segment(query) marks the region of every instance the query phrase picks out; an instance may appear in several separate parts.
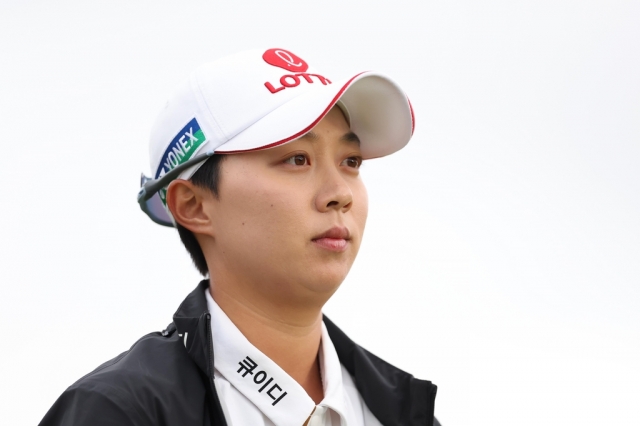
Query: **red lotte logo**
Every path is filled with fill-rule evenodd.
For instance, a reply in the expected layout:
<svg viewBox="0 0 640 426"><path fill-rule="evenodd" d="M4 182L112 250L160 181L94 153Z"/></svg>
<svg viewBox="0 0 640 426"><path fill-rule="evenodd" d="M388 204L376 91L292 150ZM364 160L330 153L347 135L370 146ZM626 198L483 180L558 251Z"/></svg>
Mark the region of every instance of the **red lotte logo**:
<svg viewBox="0 0 640 426"><path fill-rule="evenodd" d="M299 86L303 78L308 83L314 83L313 76L324 85L331 84L330 80L320 75L316 74L306 73L308 65L305 61L293 53L283 49L269 49L263 55L263 59L270 65L282 68L296 74L287 74L282 76L279 81L280 87L275 87L271 82L265 82L265 87L272 93L276 93L287 88Z"/></svg>
<svg viewBox="0 0 640 426"><path fill-rule="evenodd" d="M283 49L268 49L263 55L263 59L270 65L282 68L288 71L299 72L305 72L308 68L308 64L303 60L293 53Z"/></svg>

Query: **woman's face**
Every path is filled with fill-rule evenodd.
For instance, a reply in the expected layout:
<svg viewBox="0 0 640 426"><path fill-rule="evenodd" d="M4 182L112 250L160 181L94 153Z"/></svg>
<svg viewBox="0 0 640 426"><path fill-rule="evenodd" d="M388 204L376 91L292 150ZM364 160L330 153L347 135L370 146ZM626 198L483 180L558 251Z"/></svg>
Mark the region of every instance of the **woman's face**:
<svg viewBox="0 0 640 426"><path fill-rule="evenodd" d="M340 109L334 107L309 133L296 140L274 148L230 155L221 163L219 197L213 197L203 205L212 219L211 237L205 251L214 282L224 279L238 281L238 285L249 286L255 296L284 298L317 297L328 298L344 280L354 261L360 247L368 211L367 193L359 174L361 159L359 140L351 131Z"/></svg>

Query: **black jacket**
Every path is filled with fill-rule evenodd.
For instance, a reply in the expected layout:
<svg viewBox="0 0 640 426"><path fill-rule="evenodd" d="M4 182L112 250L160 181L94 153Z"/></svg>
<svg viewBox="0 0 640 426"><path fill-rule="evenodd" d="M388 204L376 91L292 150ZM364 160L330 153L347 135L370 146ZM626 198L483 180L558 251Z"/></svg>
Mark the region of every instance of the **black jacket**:
<svg viewBox="0 0 640 426"><path fill-rule="evenodd" d="M59 398L41 421L40 426L193 426L227 426L213 382L213 353L210 318L204 293L209 284L206 279L184 300L173 317L173 321L165 331L148 334L137 341L130 350L103 364L68 388ZM420 380L394 367L357 345L325 316L324 321L341 362L353 377L358 390L367 406L384 426L422 426L439 425L433 414L437 387L430 382ZM186 349L183 337L188 333Z"/></svg>

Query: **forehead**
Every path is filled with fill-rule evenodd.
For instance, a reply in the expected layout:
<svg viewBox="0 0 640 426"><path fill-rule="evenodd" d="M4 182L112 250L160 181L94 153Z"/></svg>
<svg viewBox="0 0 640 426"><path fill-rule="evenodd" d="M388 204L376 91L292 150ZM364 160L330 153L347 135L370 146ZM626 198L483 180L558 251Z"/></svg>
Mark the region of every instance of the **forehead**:
<svg viewBox="0 0 640 426"><path fill-rule="evenodd" d="M340 142L360 146L360 141L358 137L350 128L347 120L342 110L338 106L334 106L329 112L314 128L298 139L313 142L318 141L325 137L335 138L337 135Z"/></svg>
<svg viewBox="0 0 640 426"><path fill-rule="evenodd" d="M340 147L346 147L352 150L360 151L360 141L358 137L350 128L341 110L337 107L333 107L311 130L298 138L283 144L268 148L234 153L229 155L230 158L240 158L244 157L257 159L261 157L276 155L281 155L297 148L303 148L300 144L307 144L311 147L324 149L329 146Z"/></svg>

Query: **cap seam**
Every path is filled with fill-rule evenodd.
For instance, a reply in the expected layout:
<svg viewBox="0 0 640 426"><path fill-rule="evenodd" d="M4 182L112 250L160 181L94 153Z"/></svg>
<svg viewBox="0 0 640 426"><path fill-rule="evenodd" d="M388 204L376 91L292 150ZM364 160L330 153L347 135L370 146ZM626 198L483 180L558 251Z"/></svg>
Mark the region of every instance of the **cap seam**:
<svg viewBox="0 0 640 426"><path fill-rule="evenodd" d="M213 122L223 137L225 141L223 144L231 138L228 138L226 130L222 127L220 122L216 118L211 109L202 91L199 79L199 75L195 72L192 77L193 84L197 90L196 95L204 105L209 116L208 118Z"/></svg>

